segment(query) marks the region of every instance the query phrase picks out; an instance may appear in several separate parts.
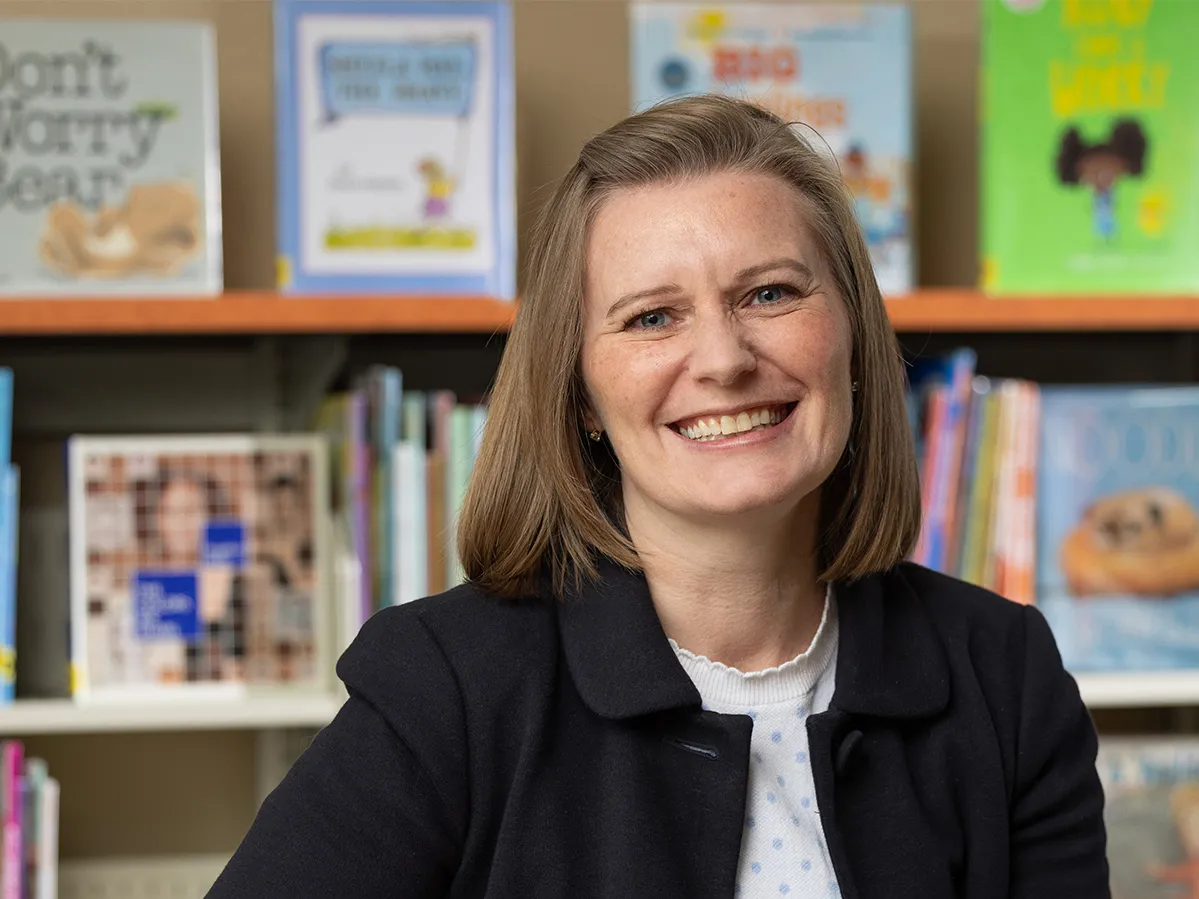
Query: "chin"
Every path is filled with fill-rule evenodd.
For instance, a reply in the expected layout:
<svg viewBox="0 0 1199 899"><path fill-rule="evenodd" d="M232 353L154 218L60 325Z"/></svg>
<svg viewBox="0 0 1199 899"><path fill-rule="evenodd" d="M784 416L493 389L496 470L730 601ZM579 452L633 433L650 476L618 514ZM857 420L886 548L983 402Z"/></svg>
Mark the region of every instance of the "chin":
<svg viewBox="0 0 1199 899"><path fill-rule="evenodd" d="M721 491L714 495L712 491L707 491L704 497L692 497L694 514L704 517L740 517L773 512L789 512L798 506L808 491L798 487L780 490L777 486L764 485L756 489L742 489Z"/></svg>

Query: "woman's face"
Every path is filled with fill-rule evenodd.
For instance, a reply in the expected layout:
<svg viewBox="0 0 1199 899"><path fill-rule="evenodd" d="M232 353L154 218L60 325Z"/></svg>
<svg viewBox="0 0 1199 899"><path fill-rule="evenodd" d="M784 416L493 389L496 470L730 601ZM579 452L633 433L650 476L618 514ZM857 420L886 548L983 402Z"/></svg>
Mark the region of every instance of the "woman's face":
<svg viewBox="0 0 1199 899"><path fill-rule="evenodd" d="M163 487L160 498L159 527L163 543L163 549L167 559L190 559L199 553L203 528L206 518L206 505L204 492L200 486L188 480L171 480Z"/></svg>
<svg viewBox="0 0 1199 899"><path fill-rule="evenodd" d="M770 176L723 173L684 183L623 190L605 201L594 222L587 251L582 369L591 409L588 426L604 429L620 463L626 508L698 519L759 513L787 517L803 505L814 514L819 485L831 474L847 443L851 420L851 334L844 303L805 222L805 201L788 185Z"/></svg>

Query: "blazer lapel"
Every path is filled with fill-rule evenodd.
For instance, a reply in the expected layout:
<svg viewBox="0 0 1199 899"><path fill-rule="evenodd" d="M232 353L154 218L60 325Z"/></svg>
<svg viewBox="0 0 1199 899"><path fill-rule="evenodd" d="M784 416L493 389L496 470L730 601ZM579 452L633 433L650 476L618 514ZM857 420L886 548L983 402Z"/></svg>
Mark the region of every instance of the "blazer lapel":
<svg viewBox="0 0 1199 899"><path fill-rule="evenodd" d="M620 723L613 735L636 746L636 763L622 769L620 784L613 784L612 794L635 796L620 826L634 829L629 839L639 860L635 878L620 895L651 895L692 899L733 899L744 823L752 719L745 715L725 715L703 710L700 694L681 666L661 626L644 577L602 559L599 579L567 594L560 604L559 625L567 667L583 704L596 715Z"/></svg>
<svg viewBox="0 0 1199 899"><path fill-rule="evenodd" d="M560 606L560 627L567 664L582 700L597 714L615 721L661 711L686 708L700 709L701 700L698 691L677 660L656 614L644 575L625 569L606 557L599 560L599 579L568 590Z"/></svg>
<svg viewBox="0 0 1199 899"><path fill-rule="evenodd" d="M840 628L835 691L828 711L809 718L808 732L815 785L825 836L843 899L858 899L859 894L852 875L853 868L839 820L868 821L879 815L878 803L886 801L886 783L868 785L873 770L868 759L870 747L864 734L878 719L911 720L936 716L947 708L950 697L949 662L925 603L904 579L899 568L851 583L839 584L836 590ZM861 800L851 804L850 794Z"/></svg>

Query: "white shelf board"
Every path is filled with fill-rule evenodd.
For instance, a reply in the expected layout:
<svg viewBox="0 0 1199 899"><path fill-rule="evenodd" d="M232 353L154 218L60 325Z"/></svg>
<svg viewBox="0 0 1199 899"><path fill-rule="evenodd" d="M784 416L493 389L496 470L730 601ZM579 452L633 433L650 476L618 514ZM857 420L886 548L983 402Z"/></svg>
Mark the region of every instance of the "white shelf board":
<svg viewBox="0 0 1199 899"><path fill-rule="evenodd" d="M18 700L13 704L0 707L0 737L42 734L245 729L301 728L319 728L330 722L338 710L342 699L333 695L304 696L252 698L238 701L189 701L80 705L68 700Z"/></svg>
<svg viewBox="0 0 1199 899"><path fill-rule="evenodd" d="M1084 702L1091 708L1166 706L1199 706L1199 670L1189 671L1142 672L1111 674L1079 674L1075 676Z"/></svg>

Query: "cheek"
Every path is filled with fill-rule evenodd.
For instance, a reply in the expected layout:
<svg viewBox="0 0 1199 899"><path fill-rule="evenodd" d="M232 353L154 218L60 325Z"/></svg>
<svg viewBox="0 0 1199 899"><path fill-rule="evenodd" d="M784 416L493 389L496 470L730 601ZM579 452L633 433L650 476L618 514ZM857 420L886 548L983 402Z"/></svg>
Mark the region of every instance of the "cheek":
<svg viewBox="0 0 1199 899"><path fill-rule="evenodd" d="M608 344L601 338L584 355L582 370L589 403L608 429L618 429L623 422L637 423L653 416L654 411L666 394L671 363L669 355L654 345L613 340Z"/></svg>

